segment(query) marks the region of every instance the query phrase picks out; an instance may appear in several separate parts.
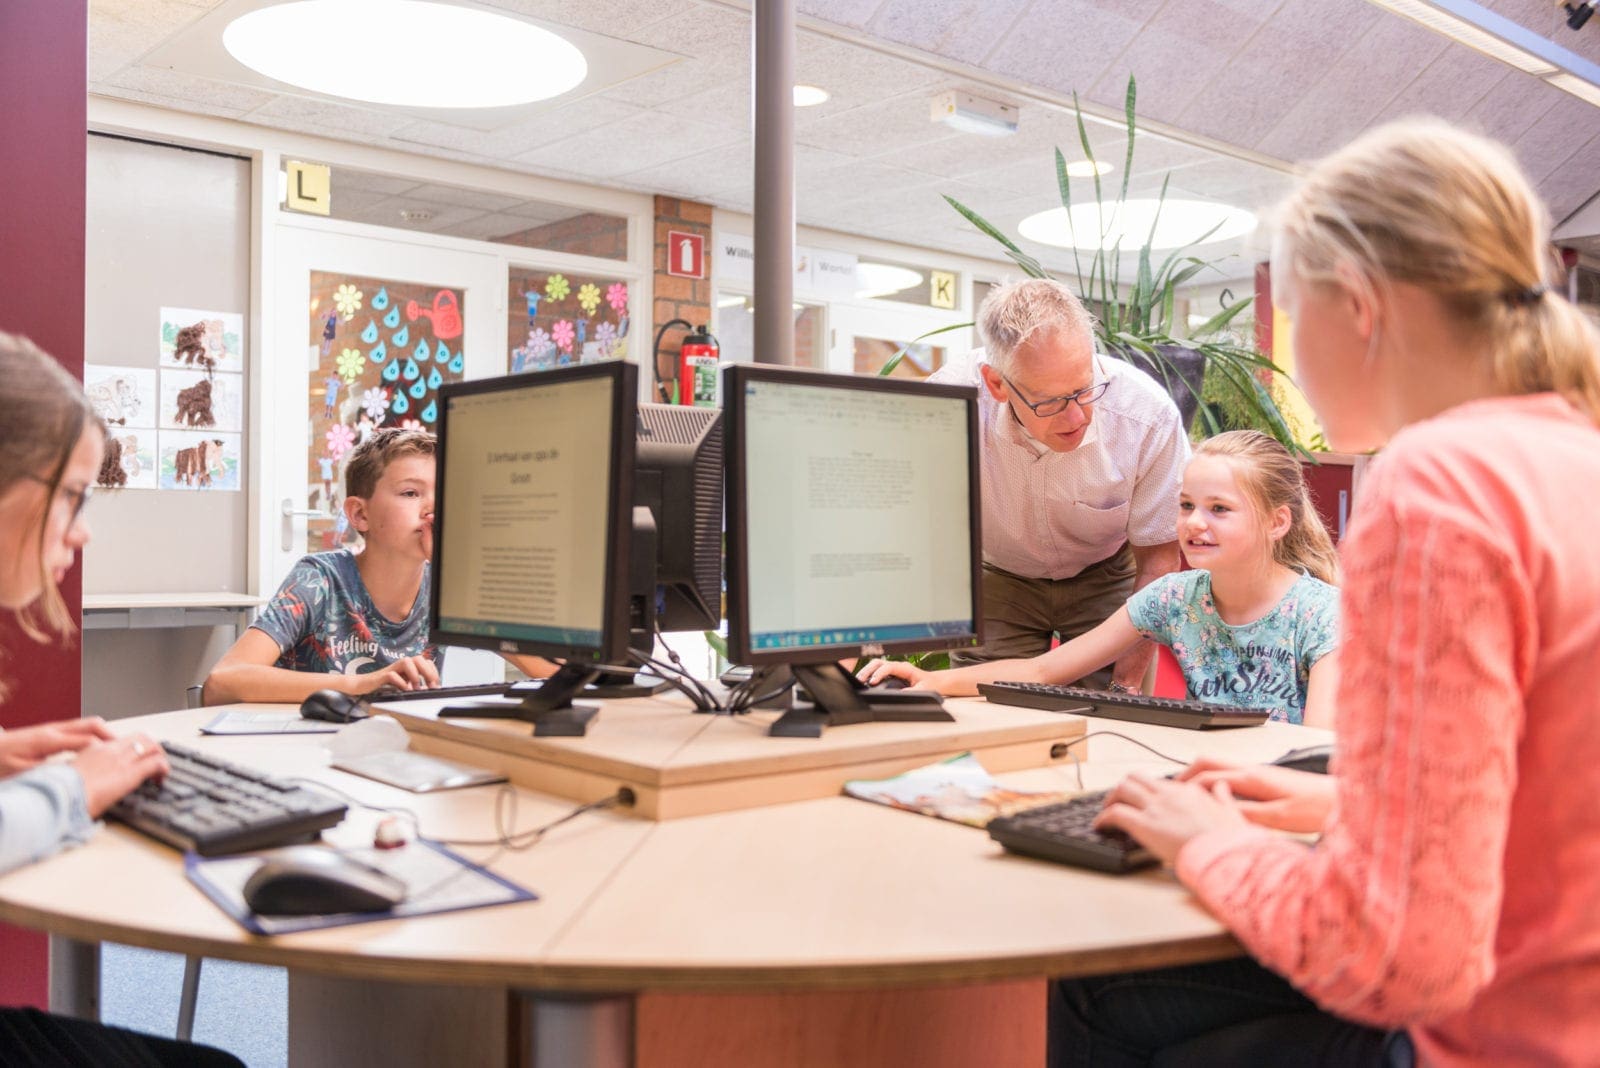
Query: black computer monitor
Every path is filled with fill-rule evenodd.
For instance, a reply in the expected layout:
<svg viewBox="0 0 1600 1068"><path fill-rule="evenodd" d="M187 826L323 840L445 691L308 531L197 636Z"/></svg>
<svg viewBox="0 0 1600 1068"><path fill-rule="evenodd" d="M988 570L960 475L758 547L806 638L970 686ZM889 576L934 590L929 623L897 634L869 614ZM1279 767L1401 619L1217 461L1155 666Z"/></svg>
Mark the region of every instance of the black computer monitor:
<svg viewBox="0 0 1600 1068"><path fill-rule="evenodd" d="M436 511L430 616L432 639L439 643L561 659L563 668L517 705L467 706L440 714L530 719L537 734L582 734L592 710L574 709L570 699L608 663L625 663L629 654L628 565L631 543L637 370L631 363L606 362L443 386L438 427Z"/></svg>
<svg viewBox="0 0 1600 1068"><path fill-rule="evenodd" d="M773 734L815 736L826 725L870 720L951 719L931 694L866 690L838 661L856 656L972 648L981 643L981 549L976 390L965 387L737 364L724 371L728 450L727 506L729 651L732 659L768 674L786 669L809 691L815 705L796 704L773 725Z"/></svg>
<svg viewBox="0 0 1600 1068"><path fill-rule="evenodd" d="M654 519L656 545L652 604L656 624L661 631L714 630L720 625L722 612L723 427L721 410L685 405L641 404L638 408L634 504L649 509Z"/></svg>

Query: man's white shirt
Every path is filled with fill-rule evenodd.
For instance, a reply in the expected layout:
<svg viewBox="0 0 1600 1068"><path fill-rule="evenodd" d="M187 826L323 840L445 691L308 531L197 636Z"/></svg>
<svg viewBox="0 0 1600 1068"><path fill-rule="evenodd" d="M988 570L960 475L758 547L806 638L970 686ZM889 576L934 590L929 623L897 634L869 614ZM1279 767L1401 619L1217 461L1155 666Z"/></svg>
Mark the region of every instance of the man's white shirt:
<svg viewBox="0 0 1600 1068"><path fill-rule="evenodd" d="M1176 405L1150 376L1122 360L1095 354L1095 382L1110 380L1110 386L1094 407L1094 418L1078 449L1057 454L1025 432L1005 401L996 401L984 386L979 370L985 353L981 348L954 360L928 377L931 382L977 385L979 393L984 562L1025 578L1065 579L1116 553L1125 541L1139 548L1174 541L1182 474L1191 453Z"/></svg>

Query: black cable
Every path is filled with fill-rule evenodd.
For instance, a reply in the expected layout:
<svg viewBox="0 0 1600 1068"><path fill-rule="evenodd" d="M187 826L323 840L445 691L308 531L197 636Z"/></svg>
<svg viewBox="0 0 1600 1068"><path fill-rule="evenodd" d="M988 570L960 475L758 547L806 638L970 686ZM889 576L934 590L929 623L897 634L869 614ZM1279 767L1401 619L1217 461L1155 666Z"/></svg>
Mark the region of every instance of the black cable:
<svg viewBox="0 0 1600 1068"><path fill-rule="evenodd" d="M1164 760L1186 766L1191 762L1171 756L1160 751L1140 740L1116 731L1106 730L1094 730L1075 739L1060 744L1069 751L1067 755L1072 756L1079 790L1085 789L1082 774L1082 761L1072 749L1094 737L1107 736L1122 739L1148 751Z"/></svg>
<svg viewBox="0 0 1600 1068"><path fill-rule="evenodd" d="M688 670L675 650L666 642L658 619L652 619L655 636L666 651L669 659L682 677L689 681L704 697L710 706L706 711L721 711L723 706L715 694Z"/></svg>

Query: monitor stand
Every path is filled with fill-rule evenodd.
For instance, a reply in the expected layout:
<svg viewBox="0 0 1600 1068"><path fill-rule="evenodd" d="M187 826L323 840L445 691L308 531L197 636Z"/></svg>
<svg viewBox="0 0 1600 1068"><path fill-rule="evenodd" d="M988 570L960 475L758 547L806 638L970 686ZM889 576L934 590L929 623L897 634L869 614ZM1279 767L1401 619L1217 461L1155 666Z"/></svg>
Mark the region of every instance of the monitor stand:
<svg viewBox="0 0 1600 1068"><path fill-rule="evenodd" d="M588 723L596 713L597 709L576 707L572 703L573 697L583 695L585 685L601 674L599 667L569 662L564 664L536 690L523 693L509 692L508 696L518 699L516 704L472 705L447 706L437 714L442 718L474 718L522 720L533 724L535 737L579 737L585 735Z"/></svg>
<svg viewBox="0 0 1600 1068"><path fill-rule="evenodd" d="M785 737L819 737L825 727L868 722L954 722L954 717L944 709L942 696L926 691L892 690L869 687L839 664L790 665L795 681L809 693L813 703L803 706L795 697L787 710L770 726L769 735Z"/></svg>
<svg viewBox="0 0 1600 1068"><path fill-rule="evenodd" d="M653 696L671 688L671 684L643 670L635 672L624 670L603 669L585 689L581 696L598 699L621 699Z"/></svg>

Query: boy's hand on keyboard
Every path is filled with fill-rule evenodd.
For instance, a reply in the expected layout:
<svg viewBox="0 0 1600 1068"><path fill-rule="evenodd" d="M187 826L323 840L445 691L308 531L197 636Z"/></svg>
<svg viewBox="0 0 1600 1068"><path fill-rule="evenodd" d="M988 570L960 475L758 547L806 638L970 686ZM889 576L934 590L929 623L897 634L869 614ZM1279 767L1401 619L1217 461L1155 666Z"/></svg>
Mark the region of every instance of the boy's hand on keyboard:
<svg viewBox="0 0 1600 1068"><path fill-rule="evenodd" d="M1095 829L1103 831L1113 829L1126 832L1166 865L1172 865L1181 849L1190 839L1210 830L1247 825L1247 821L1234 801L1225 782L1208 789L1195 783L1137 775L1131 775L1109 793L1105 807L1094 824Z"/></svg>
<svg viewBox="0 0 1600 1068"><path fill-rule="evenodd" d="M431 689L440 687L440 678L437 668L429 658L419 655L400 659L381 670L352 677L354 681L352 692L359 694L370 693L383 687L407 691L421 689Z"/></svg>
<svg viewBox="0 0 1600 1068"><path fill-rule="evenodd" d="M1316 833L1321 831L1333 806L1337 780L1331 776L1271 765L1233 765L1225 762L1201 758L1174 777L1210 789L1219 784L1227 786L1240 812L1253 823L1294 833Z"/></svg>
<svg viewBox="0 0 1600 1068"><path fill-rule="evenodd" d="M880 659L872 659L858 674L858 678L870 685L878 685L890 678L904 679L908 686L928 688L927 683L930 672L919 669L904 661L891 661Z"/></svg>
<svg viewBox="0 0 1600 1068"><path fill-rule="evenodd" d="M89 717L18 728L0 733L0 777L9 776L36 766L57 753L81 750L97 742L108 741L116 737L100 717Z"/></svg>
<svg viewBox="0 0 1600 1068"><path fill-rule="evenodd" d="M82 750L72 763L84 781L86 806L91 817L97 818L108 808L147 779L164 777L169 768L162 746L147 736L140 734L94 744Z"/></svg>

